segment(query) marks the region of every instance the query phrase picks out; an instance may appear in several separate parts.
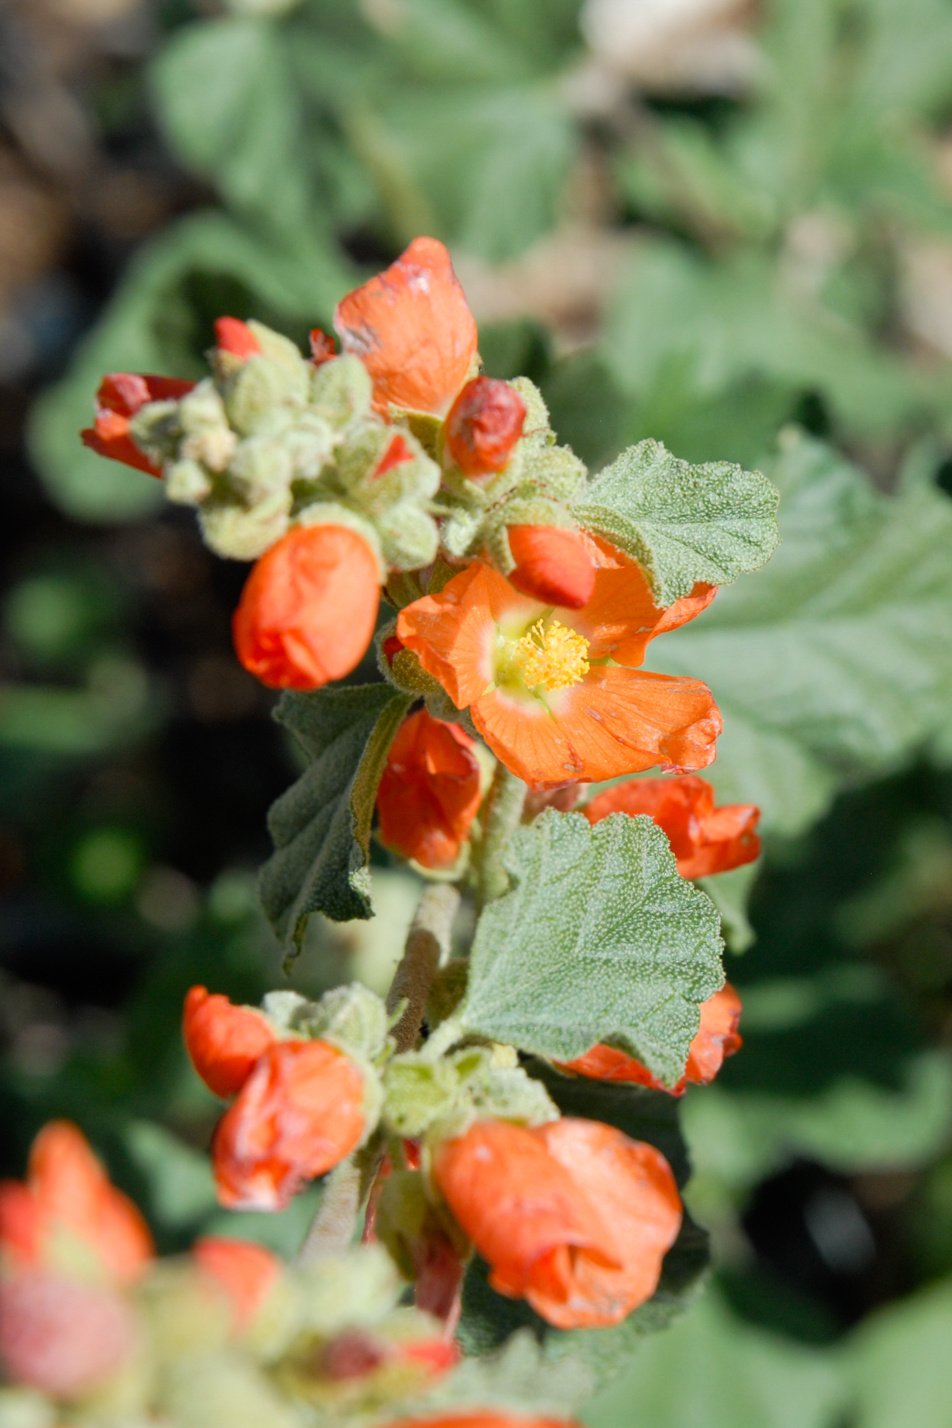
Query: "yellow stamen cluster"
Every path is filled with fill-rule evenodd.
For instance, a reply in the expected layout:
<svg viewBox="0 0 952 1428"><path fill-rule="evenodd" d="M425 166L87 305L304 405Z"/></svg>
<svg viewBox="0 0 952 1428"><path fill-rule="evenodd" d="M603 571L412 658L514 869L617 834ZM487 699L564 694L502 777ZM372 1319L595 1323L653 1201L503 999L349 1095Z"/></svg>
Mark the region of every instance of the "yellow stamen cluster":
<svg viewBox="0 0 952 1428"><path fill-rule="evenodd" d="M540 618L514 645L512 662L527 687L555 690L578 684L589 671L588 642L585 637L556 620L551 620L548 624Z"/></svg>

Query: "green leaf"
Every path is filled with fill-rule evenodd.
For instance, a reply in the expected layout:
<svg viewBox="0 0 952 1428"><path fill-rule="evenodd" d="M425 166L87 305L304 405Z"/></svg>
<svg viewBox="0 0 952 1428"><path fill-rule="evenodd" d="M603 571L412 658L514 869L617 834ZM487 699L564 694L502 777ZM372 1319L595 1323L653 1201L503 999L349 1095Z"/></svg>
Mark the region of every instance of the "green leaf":
<svg viewBox="0 0 952 1428"><path fill-rule="evenodd" d="M622 1424L650 1424L657 1428L685 1428L703 1424L705 1428L736 1428L736 1424L760 1428L828 1428L839 1419L843 1389L832 1355L824 1348L802 1344L747 1321L734 1312L719 1289L711 1288L670 1331L644 1343L624 1374L585 1409L583 1416L590 1428L618 1428ZM890 1424L910 1421L902 1416Z"/></svg>
<svg viewBox="0 0 952 1428"><path fill-rule="evenodd" d="M276 850L261 871L260 891L266 913L289 956L299 953L309 917L317 911L336 921L371 917L369 840L377 788L390 744L412 701L386 683L323 689L308 694L286 693L275 715L303 747L311 763L300 779L272 806L268 825Z"/></svg>
<svg viewBox="0 0 952 1428"><path fill-rule="evenodd" d="M698 581L722 586L766 563L777 544L777 493L763 475L723 462L692 466L669 453L662 444L648 439L627 450L586 487L574 510L582 525L601 534L643 565L659 603L666 606L688 593Z"/></svg>
<svg viewBox="0 0 952 1428"><path fill-rule="evenodd" d="M949 1421L948 1355L952 1322L952 1281L946 1280L874 1315L860 1327L848 1349L847 1364L856 1400L855 1416L850 1420L859 1428L893 1428L896 1424L913 1423L919 1428L946 1428Z"/></svg>
<svg viewBox="0 0 952 1428"><path fill-rule="evenodd" d="M786 1164L792 1156L808 1156L845 1173L872 1167L916 1166L943 1147L952 1127L952 1067L944 1052L929 1047L910 1012L878 967L846 965L807 976L778 977L742 987L744 1049L701 1094L685 1098L685 1126L699 1165L739 1190Z"/></svg>
<svg viewBox="0 0 952 1428"><path fill-rule="evenodd" d="M570 1060L600 1041L609 1041L637 1057L658 1076L672 1085L683 1072L689 1045L698 1025L698 1006L722 985L717 915L710 901L679 876L666 836L649 818L612 815L593 827L580 815L548 811L531 825L518 829L505 861L516 886L482 911L474 940L467 993L460 1015L469 1030L551 1059Z"/></svg>
<svg viewBox="0 0 952 1428"><path fill-rule="evenodd" d="M225 18L187 25L171 37L151 70L160 121L174 150L193 171L215 182L225 199L238 209L253 212L274 223L288 224L306 221L313 199L302 155L306 153L306 134L297 91L291 80L282 29L264 19Z"/></svg>
<svg viewBox="0 0 952 1428"><path fill-rule="evenodd" d="M952 503L933 487L919 482L892 499L875 492L857 470L821 444L792 433L768 471L781 491L781 547L769 567L741 585L722 592L702 618L653 649L648 659L667 673L688 674L708 682L725 718L711 777L722 800L758 803L767 827L793 833L819 818L838 789L880 770L896 767L941 727L952 695L952 563Z"/></svg>

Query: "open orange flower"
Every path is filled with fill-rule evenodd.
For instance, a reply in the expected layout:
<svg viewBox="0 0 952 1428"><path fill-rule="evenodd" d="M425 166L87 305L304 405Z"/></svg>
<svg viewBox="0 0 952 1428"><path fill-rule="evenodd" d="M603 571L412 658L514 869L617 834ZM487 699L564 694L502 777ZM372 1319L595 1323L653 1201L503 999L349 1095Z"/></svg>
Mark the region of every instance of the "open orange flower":
<svg viewBox="0 0 952 1428"><path fill-rule="evenodd" d="M674 1087L668 1087L654 1077L647 1067L627 1053L600 1043L572 1062L560 1064L562 1069L591 1079L636 1084L677 1096L682 1095L688 1084L705 1085L714 1079L726 1058L738 1051L743 1043L738 1030L741 1008L740 996L728 983L701 1006L699 1029L690 1046L684 1074Z"/></svg>
<svg viewBox="0 0 952 1428"><path fill-rule="evenodd" d="M677 1236L683 1214L675 1180L666 1160L653 1146L632 1141L610 1125L574 1118L565 1118L531 1129L500 1121L480 1121L436 1150L433 1179L454 1217L491 1268L490 1283L500 1294L525 1299L548 1322L562 1330L615 1324L656 1291L664 1256Z"/></svg>
<svg viewBox="0 0 952 1428"><path fill-rule="evenodd" d="M390 406L444 417L472 370L477 354L477 329L445 246L436 239L418 236L390 267L345 297L338 306L333 320L344 351L360 358L372 376L375 407L385 416Z"/></svg>
<svg viewBox="0 0 952 1428"><path fill-rule="evenodd" d="M130 418L144 406L154 401L181 398L195 386L191 381L163 376L114 373L104 377L97 393L97 407L94 426L81 431L82 442L100 455L113 459L157 477L161 475L159 468L141 451L130 435Z"/></svg>
<svg viewBox="0 0 952 1428"><path fill-rule="evenodd" d="M237 1331L247 1327L255 1318L281 1273L281 1261L264 1246L251 1242L208 1235L196 1241L192 1249L192 1256L202 1272L213 1279L230 1304Z"/></svg>
<svg viewBox="0 0 952 1428"><path fill-rule="evenodd" d="M120 1285L136 1278L154 1254L153 1240L143 1217L131 1200L113 1185L79 1129L67 1120L48 1123L38 1134L31 1149L26 1183L7 1181L0 1183L0 1250L17 1266L39 1267L57 1262L59 1247L72 1241L88 1251L108 1279Z"/></svg>
<svg viewBox="0 0 952 1428"><path fill-rule="evenodd" d="M574 780L598 781L656 766L697 769L712 762L722 719L708 687L698 680L640 671L647 643L660 633L677 628L698 614L714 596L713 587L702 586L664 611L655 605L642 568L605 542L592 541L598 560L591 599L579 610L544 604L520 594L501 574L480 561L473 562L438 593L412 602L398 616L397 634L460 708L469 708L475 726L498 758L533 789L552 787Z"/></svg>
<svg viewBox="0 0 952 1428"><path fill-rule="evenodd" d="M274 1210L284 1208L306 1181L324 1174L358 1147L365 1133L364 1078L354 1061L327 1042L284 1040L267 1047L217 1128L213 1143L213 1166L220 1202L229 1207Z"/></svg>
<svg viewBox="0 0 952 1428"><path fill-rule="evenodd" d="M692 774L672 778L635 780L614 786L594 798L582 811L593 825L613 812L650 816L667 834L682 877L691 879L729 870L754 861L760 854L760 841L755 831L761 811L755 806L738 804L715 808L713 787L704 780Z"/></svg>
<svg viewBox="0 0 952 1428"><path fill-rule="evenodd" d="M391 746L377 796L380 842L429 869L451 866L456 860L478 810L480 799L480 767L472 750L474 741L458 726L435 719L424 709L405 720Z"/></svg>
<svg viewBox="0 0 952 1428"><path fill-rule="evenodd" d="M379 604L380 573L375 553L361 535L345 525L294 526L256 562L245 585L233 622L234 646L243 667L269 687L314 690L351 672L358 665L372 638Z"/></svg>
<svg viewBox="0 0 952 1428"><path fill-rule="evenodd" d="M254 1008L232 1004L226 996L210 994L204 986L193 986L186 996L183 1018L183 1033L187 1051L198 1074L212 1091L223 1097L234 1095L241 1089L264 1050L278 1038L266 1015Z"/></svg>

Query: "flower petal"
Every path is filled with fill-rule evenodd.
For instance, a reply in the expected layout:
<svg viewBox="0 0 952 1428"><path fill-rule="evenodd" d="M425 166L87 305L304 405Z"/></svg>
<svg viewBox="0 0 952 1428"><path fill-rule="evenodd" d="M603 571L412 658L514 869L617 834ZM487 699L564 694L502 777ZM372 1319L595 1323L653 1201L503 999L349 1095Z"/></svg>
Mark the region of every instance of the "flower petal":
<svg viewBox="0 0 952 1428"><path fill-rule="evenodd" d="M715 810L713 788L705 781L690 774L674 778L640 779L614 786L592 800L583 811L593 824L613 812L650 816L667 834L682 877L689 878L706 876L751 862L760 855L760 842L755 830L760 810L751 805L727 805Z"/></svg>
<svg viewBox="0 0 952 1428"><path fill-rule="evenodd" d="M581 1254L574 1257L575 1290L572 1299L564 1305L532 1290L527 1295L528 1302L557 1328L579 1328L617 1323L653 1294L659 1282L663 1258L679 1234L683 1209L673 1174L663 1155L649 1144L632 1141L616 1128L594 1121L565 1117L536 1128L533 1133L543 1144L551 1157L570 1172L572 1179L610 1228L614 1244L615 1266Z"/></svg>
<svg viewBox="0 0 952 1428"><path fill-rule="evenodd" d="M389 268L344 298L337 308L334 321L344 351L359 356L373 377L375 405L385 414L389 405L443 416L470 375L477 349L477 329L445 246L436 239L419 236Z"/></svg>

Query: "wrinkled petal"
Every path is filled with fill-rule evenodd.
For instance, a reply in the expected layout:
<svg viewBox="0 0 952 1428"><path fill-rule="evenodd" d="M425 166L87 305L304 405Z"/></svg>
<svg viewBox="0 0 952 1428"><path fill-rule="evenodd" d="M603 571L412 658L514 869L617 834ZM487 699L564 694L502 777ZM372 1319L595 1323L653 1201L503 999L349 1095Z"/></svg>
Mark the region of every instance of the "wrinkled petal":
<svg viewBox="0 0 952 1428"><path fill-rule="evenodd" d="M597 1080L640 1085L679 1097L689 1084L705 1085L714 1079L726 1059L742 1047L742 1039L738 1032L741 1002L736 990L728 984L701 1006L699 1029L690 1046L684 1076L671 1088L654 1077L648 1068L635 1058L620 1050L600 1043L571 1062L561 1064L560 1069Z"/></svg>
<svg viewBox="0 0 952 1428"><path fill-rule="evenodd" d="M517 391L506 381L482 376L469 381L459 393L447 416L444 432L445 446L452 460L467 476L475 478L505 469L513 447L521 436L526 415L526 407Z"/></svg>
<svg viewBox="0 0 952 1428"><path fill-rule="evenodd" d="M362 1073L348 1057L329 1044L316 1039L308 1042L282 1041L270 1046L260 1058L237 1098L218 1125L213 1144L213 1164L220 1202L226 1206L271 1210L282 1209L307 1180L318 1177L347 1157L359 1145L364 1133L364 1085Z"/></svg>
<svg viewBox="0 0 952 1428"><path fill-rule="evenodd" d="M104 377L97 394L97 412L94 426L79 433L84 444L102 456L119 461L156 477L161 475L160 469L140 450L130 435L130 418L143 406L154 401L180 398L192 389L195 384L187 380L160 376L125 373L112 373Z"/></svg>
<svg viewBox="0 0 952 1428"><path fill-rule="evenodd" d="M532 1299L533 1292L566 1299L571 1292L573 1269L582 1257L591 1256L604 1266L620 1267L610 1232L595 1206L580 1192L569 1167L557 1164L535 1132L504 1121L479 1121L462 1136L441 1145L435 1162L435 1181L455 1218L491 1268L490 1282L501 1294Z"/></svg>
<svg viewBox="0 0 952 1428"><path fill-rule="evenodd" d="M334 321L344 351L360 358L373 378L375 406L385 414L389 405L443 416L470 375L477 349L477 329L444 244L432 238L420 237L386 270L344 298L337 308Z"/></svg>
<svg viewBox="0 0 952 1428"><path fill-rule="evenodd" d="M428 868L448 867L455 862L480 805L480 766L472 750L474 741L458 726L434 719L423 709L405 721L390 748L377 795L380 842Z"/></svg>
<svg viewBox="0 0 952 1428"><path fill-rule="evenodd" d="M186 996L183 1019L183 1033L187 1051L198 1074L209 1088L218 1095L225 1097L238 1093L263 1051L277 1039L274 1029L264 1014L252 1008L232 1004L226 996L209 994L204 986L194 986Z"/></svg>
<svg viewBox="0 0 952 1428"><path fill-rule="evenodd" d="M535 1309L558 1328L574 1328L602 1326L618 1322L655 1293L660 1278L663 1259L679 1233L683 1211L674 1176L665 1158L651 1145L632 1141L616 1128L592 1121L565 1117L539 1127L533 1132L556 1162L565 1167L611 1229L617 1265L603 1263L592 1257L576 1256L572 1297L564 1302L531 1292L526 1296Z"/></svg>
<svg viewBox="0 0 952 1428"><path fill-rule="evenodd" d="M707 685L695 680L609 666L594 668L580 684L548 696L547 708L539 701L525 701L494 690L476 702L471 711L474 724L495 754L515 773L533 788L553 787L573 778L599 781L661 765L671 767L704 767L713 760L723 721Z"/></svg>
<svg viewBox="0 0 952 1428"><path fill-rule="evenodd" d="M713 788L706 781L689 774L672 778L641 779L617 785L594 798L583 810L592 824L613 812L650 816L665 831L675 855L681 876L688 878L707 876L749 863L760 855L760 841L755 832L760 810L752 805L728 805L715 809Z"/></svg>

